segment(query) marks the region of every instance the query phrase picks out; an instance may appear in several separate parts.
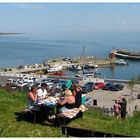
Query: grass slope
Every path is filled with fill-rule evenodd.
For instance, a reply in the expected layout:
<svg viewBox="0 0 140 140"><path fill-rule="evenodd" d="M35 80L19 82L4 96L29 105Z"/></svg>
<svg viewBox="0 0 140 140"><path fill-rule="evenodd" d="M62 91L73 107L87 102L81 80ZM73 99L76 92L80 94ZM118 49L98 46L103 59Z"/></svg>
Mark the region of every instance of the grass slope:
<svg viewBox="0 0 140 140"><path fill-rule="evenodd" d="M61 132L61 128L39 124L39 123L34 125L32 122L28 122L24 120L17 121L15 113L20 112L26 105L26 93L8 92L4 90L0 90L0 122L1 120L0 127L0 137L64 137ZM89 110L85 112L83 118L72 121L69 125L69 126L83 128L90 129L103 132L107 132L117 134L132 136L136 136L139 137L140 135L140 113L136 113L133 118L126 118L126 120L120 120L122 119L117 120L113 117L105 116L103 116L100 112L93 109L89 109Z"/></svg>
<svg viewBox="0 0 140 140"><path fill-rule="evenodd" d="M118 120L114 117L102 115L101 112L93 109L90 109L84 113L84 116L81 122L81 119L78 119L70 123L69 126L74 127L90 129L94 131L98 131L103 132L117 134L126 136L139 137L140 137L140 112L135 113L133 117L126 118L125 120L118 119Z"/></svg>
<svg viewBox="0 0 140 140"><path fill-rule="evenodd" d="M26 105L26 95L23 93L9 92L9 93L4 90L0 90L0 121L1 119L0 128L0 137L62 137L61 128L57 128L48 126L46 125L36 124L34 125L33 123L24 121L25 120L17 121L16 118L15 112L20 112Z"/></svg>

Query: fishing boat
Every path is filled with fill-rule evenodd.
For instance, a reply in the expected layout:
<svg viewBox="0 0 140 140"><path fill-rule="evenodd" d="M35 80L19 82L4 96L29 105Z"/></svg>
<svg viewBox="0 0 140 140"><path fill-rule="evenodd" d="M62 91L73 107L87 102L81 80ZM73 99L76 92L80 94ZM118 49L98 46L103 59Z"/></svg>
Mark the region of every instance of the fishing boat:
<svg viewBox="0 0 140 140"><path fill-rule="evenodd" d="M124 50L118 49L117 50L113 50L112 53L114 53L115 57L121 58L124 59L139 60L140 60L140 52L136 52Z"/></svg>
<svg viewBox="0 0 140 140"><path fill-rule="evenodd" d="M49 75L60 76L64 76L65 75L63 71L58 71L60 72L51 72L47 74Z"/></svg>
<svg viewBox="0 0 140 140"><path fill-rule="evenodd" d="M98 65L91 63L87 63L85 66L85 67L93 69L98 68Z"/></svg>
<svg viewBox="0 0 140 140"><path fill-rule="evenodd" d="M47 70L48 73L55 72L63 71L62 70L62 66L51 66L53 67L49 67Z"/></svg>
<svg viewBox="0 0 140 140"><path fill-rule="evenodd" d="M122 59L118 59L117 61L116 59L116 65L128 66L127 65L129 64Z"/></svg>
<svg viewBox="0 0 140 140"><path fill-rule="evenodd" d="M80 65L73 65L69 67L69 70L74 71L81 71L82 69Z"/></svg>

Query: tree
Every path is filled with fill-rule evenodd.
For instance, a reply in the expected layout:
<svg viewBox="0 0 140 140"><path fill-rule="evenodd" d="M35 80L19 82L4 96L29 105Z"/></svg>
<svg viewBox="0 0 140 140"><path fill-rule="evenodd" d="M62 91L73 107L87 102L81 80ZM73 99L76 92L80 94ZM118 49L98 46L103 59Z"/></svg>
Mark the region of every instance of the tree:
<svg viewBox="0 0 140 140"><path fill-rule="evenodd" d="M138 75L136 79L137 83L140 84L140 75Z"/></svg>
<svg viewBox="0 0 140 140"><path fill-rule="evenodd" d="M135 84L135 80L133 78L129 81L128 82L128 86L130 89L131 100L132 102L133 96L133 89Z"/></svg>

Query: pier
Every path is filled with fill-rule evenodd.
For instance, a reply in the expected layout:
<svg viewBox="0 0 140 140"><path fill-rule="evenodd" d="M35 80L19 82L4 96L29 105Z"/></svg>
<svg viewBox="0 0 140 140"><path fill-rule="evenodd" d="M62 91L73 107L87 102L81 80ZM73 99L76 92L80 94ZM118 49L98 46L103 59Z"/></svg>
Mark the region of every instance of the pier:
<svg viewBox="0 0 140 140"><path fill-rule="evenodd" d="M93 65L98 65L99 67L103 67L110 66L111 63L109 59L104 59L96 58L92 56L88 56L86 57L80 57L72 58L71 61L65 61L59 58L60 59L52 59L47 61L47 64L51 66L57 65L61 65L63 68L64 69L65 69L73 65L78 65L82 66L88 63L95 64ZM43 64L36 64L38 65L36 68L35 64L31 64L33 65L26 65L21 67L23 68L16 67L6 68L2 68L1 67L0 72L21 73L30 73L32 72L45 70L49 67L47 66L46 66Z"/></svg>

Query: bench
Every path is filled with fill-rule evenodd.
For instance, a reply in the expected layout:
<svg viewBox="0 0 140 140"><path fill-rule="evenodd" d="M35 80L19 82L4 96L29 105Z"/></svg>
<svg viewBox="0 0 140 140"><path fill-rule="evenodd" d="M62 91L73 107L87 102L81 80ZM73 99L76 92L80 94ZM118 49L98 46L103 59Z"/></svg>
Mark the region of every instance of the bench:
<svg viewBox="0 0 140 140"><path fill-rule="evenodd" d="M57 115L55 122L54 120L54 125L57 126L67 125L69 123L73 120L74 120L78 118L82 118L83 116L83 112L80 111L76 114L77 115L71 118L65 117L66 116Z"/></svg>
<svg viewBox="0 0 140 140"><path fill-rule="evenodd" d="M83 116L83 112L84 112L88 109L83 105L82 104L79 108L75 108L67 112L66 112L59 114L56 115L56 119L54 123L57 125L64 125L65 123L65 125L69 123L71 121L78 118L82 118Z"/></svg>

